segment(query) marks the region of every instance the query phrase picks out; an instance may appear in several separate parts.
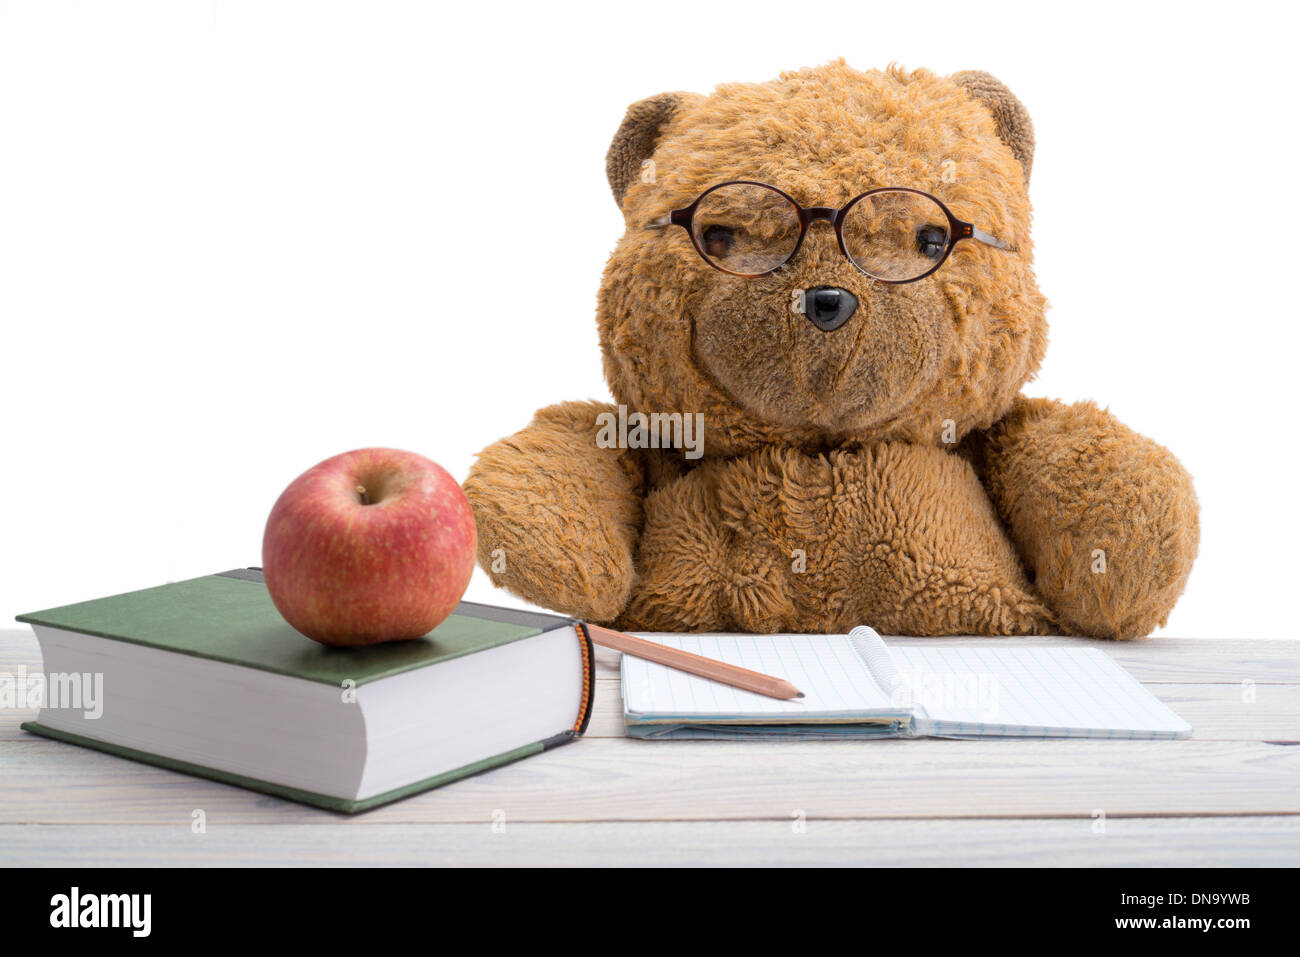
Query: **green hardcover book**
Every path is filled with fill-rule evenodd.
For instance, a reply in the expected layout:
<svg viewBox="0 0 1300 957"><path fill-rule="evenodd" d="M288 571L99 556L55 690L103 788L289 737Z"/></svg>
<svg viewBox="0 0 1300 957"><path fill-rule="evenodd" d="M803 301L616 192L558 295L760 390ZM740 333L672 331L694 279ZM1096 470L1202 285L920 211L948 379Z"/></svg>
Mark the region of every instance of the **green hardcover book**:
<svg viewBox="0 0 1300 957"><path fill-rule="evenodd" d="M40 640L48 691L38 719L22 726L34 733L341 812L359 812L567 743L583 733L590 715L594 681L592 647L581 621L464 602L442 624L421 639L349 649L327 647L305 638L284 622L271 601L258 569L237 570L24 615Z"/></svg>

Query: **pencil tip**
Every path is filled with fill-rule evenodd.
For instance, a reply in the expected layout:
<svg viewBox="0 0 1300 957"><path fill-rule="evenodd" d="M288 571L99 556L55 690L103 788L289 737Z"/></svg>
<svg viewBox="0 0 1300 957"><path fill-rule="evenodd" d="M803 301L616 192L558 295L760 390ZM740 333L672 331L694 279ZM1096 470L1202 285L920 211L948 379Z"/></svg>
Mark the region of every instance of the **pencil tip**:
<svg viewBox="0 0 1300 957"><path fill-rule="evenodd" d="M804 698L805 694L801 691L797 693L796 697L799 698Z"/></svg>

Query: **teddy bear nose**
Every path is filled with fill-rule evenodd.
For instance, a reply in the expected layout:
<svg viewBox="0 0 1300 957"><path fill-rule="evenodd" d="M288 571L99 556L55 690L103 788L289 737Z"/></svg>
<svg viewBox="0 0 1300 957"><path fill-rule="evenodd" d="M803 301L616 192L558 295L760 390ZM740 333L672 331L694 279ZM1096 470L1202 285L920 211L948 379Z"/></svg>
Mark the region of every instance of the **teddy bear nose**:
<svg viewBox="0 0 1300 957"><path fill-rule="evenodd" d="M818 329L828 332L839 328L847 322L857 308L858 300L853 294L842 288L826 286L819 286L807 290L805 294L805 315Z"/></svg>

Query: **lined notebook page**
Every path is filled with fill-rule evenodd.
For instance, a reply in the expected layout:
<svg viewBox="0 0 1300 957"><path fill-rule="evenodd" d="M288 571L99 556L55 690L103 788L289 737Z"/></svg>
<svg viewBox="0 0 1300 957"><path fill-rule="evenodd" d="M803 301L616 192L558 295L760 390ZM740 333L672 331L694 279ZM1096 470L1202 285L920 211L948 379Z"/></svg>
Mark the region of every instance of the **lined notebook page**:
<svg viewBox="0 0 1300 957"><path fill-rule="evenodd" d="M735 688L626 654L622 656L623 695L629 718L657 716L685 719L725 720L729 718L810 720L833 716L864 717L866 712L900 713L873 680L865 664L844 636L783 635L639 634L655 642L789 680L805 694L805 698L783 701Z"/></svg>
<svg viewBox="0 0 1300 957"><path fill-rule="evenodd" d="M1022 648L1008 649L967 647L929 648L923 645L891 646L894 662L929 722L919 722L918 730L941 735L1131 738L1184 737L1191 733L1190 726L1156 698L1105 653L1097 649L1065 648Z"/></svg>

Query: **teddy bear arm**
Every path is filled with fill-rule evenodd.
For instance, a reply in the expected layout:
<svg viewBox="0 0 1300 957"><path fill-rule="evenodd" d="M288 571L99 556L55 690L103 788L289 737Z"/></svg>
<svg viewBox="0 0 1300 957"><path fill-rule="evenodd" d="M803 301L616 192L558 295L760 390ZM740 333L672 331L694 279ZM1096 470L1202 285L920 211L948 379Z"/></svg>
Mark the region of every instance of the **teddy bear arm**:
<svg viewBox="0 0 1300 957"><path fill-rule="evenodd" d="M613 407L596 402L568 402L540 410L527 428L484 449L463 485L472 506L478 530L478 561L494 582L533 603L595 622L611 622L626 606L633 581L633 557L640 532L644 482L639 464L626 449L602 447L597 441L599 416Z"/></svg>
<svg viewBox="0 0 1300 957"><path fill-rule="evenodd" d="M1199 541L1198 504L1189 474L1167 449L1138 434L1090 402L1072 404L1021 397L1003 419L968 443L985 486L1033 578L1037 590L1065 627L1089 636L1123 639L1142 638L1164 622L1188 579Z"/></svg>

